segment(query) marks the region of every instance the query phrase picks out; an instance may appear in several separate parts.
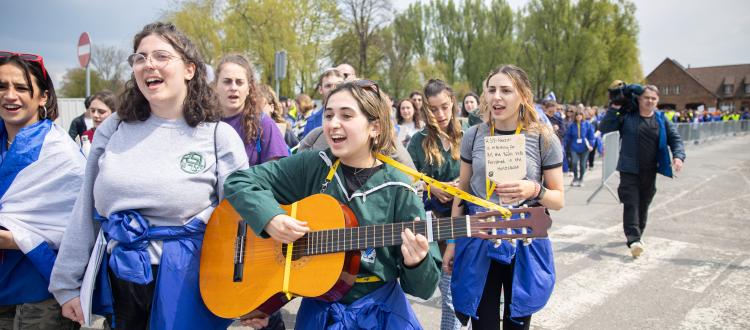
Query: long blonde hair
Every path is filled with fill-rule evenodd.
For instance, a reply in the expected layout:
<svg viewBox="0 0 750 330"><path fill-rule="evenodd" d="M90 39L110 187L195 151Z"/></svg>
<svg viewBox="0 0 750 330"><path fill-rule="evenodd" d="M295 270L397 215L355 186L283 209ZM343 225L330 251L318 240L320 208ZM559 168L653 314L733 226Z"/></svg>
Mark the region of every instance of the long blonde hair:
<svg viewBox="0 0 750 330"><path fill-rule="evenodd" d="M420 110L425 121L425 126L426 136L422 143L423 150L425 151L425 162L432 165L441 166L444 161L441 151L440 136L449 140L451 145L451 158L457 161L460 157L460 145L463 133L462 134L461 125L457 117L459 109L456 103L455 93L444 81L437 79L430 79L424 88L424 94L423 105ZM452 115L445 132L439 126L432 112L427 104L427 99L438 95L444 91L450 98L453 105L451 111Z"/></svg>
<svg viewBox="0 0 750 330"><path fill-rule="evenodd" d="M553 133L549 126L541 122L533 102L533 95L530 82L528 76L524 70L514 65L503 65L490 72L484 82L484 88L480 102L480 109L485 116L487 124L491 126L491 115L490 106L486 99L486 92L490 78L501 73L507 75L511 81L514 88L521 97L521 103L518 110L519 114L519 119L523 128L528 131L540 134L543 138L546 146Z"/></svg>

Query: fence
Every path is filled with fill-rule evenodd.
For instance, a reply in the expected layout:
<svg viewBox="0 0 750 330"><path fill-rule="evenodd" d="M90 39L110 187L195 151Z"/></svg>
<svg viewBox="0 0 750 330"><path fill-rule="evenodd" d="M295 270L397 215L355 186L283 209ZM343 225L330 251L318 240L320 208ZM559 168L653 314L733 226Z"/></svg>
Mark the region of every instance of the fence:
<svg viewBox="0 0 750 330"><path fill-rule="evenodd" d="M69 129L71 122L78 116L84 113L85 109L84 102L84 98L58 98L58 117L55 123L61 127L67 132Z"/></svg>
<svg viewBox="0 0 750 330"><path fill-rule="evenodd" d="M685 143L690 142L696 144L721 137L743 135L747 134L750 130L750 120L743 120L741 121L707 122L705 123L685 123L675 124L678 132ZM605 134L602 138L603 146L602 176L600 185L590 196L587 200L587 205L605 187L618 202L620 200L614 190L607 183L616 172L616 168L619 156L620 146L620 136L618 131Z"/></svg>

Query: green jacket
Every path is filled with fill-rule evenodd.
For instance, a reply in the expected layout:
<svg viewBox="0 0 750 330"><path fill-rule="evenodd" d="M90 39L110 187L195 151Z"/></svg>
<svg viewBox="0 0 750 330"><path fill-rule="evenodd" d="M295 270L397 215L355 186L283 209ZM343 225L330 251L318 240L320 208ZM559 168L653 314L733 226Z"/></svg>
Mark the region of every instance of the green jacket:
<svg viewBox="0 0 750 330"><path fill-rule="evenodd" d="M326 176L335 158L329 149L322 151L305 151L289 157L255 166L249 169L236 172L228 177L225 184L226 198L243 217L257 235L268 237L263 229L274 216L285 213L278 205L291 203L320 192ZM381 170L372 175L364 185L349 197L344 188L342 168L337 169L336 175L325 192L352 209L360 225L371 225L395 222L411 221L416 217L425 218L425 212L421 202L405 175L389 165L385 165ZM373 249L369 255L363 251L358 277L378 276L383 281L368 283L356 283L340 302L348 304L377 289L389 281L399 278L404 292L427 300L433 293L439 280L441 259L436 243L430 243L430 251L427 257L417 266L411 269L404 266L399 246Z"/></svg>
<svg viewBox="0 0 750 330"><path fill-rule="evenodd" d="M456 180L459 176L460 168L460 161L452 159L451 152L441 148L441 154L443 158L443 162L440 167L426 162L426 155L422 145L427 133L425 128L412 136L407 149L418 171L430 177L443 182L448 182Z"/></svg>

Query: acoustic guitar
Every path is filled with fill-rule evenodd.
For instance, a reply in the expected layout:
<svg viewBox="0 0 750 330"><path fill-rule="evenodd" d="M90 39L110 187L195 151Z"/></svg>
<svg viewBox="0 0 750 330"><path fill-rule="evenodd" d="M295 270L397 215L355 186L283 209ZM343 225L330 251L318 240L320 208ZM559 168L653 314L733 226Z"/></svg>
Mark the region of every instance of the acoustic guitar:
<svg viewBox="0 0 750 330"><path fill-rule="evenodd" d="M328 301L340 300L353 287L359 268L360 250L398 245L402 244L401 232L408 228L416 234L422 234L430 241L434 241L465 237L474 237L484 239L507 239L545 237L552 222L543 207L522 208L510 210L515 214L523 214L522 220L500 220L500 212L487 212L470 216L359 226L354 213L331 196L324 194L315 194L297 202L296 218L307 222L311 231L293 243L288 279L288 290L293 296L314 297ZM200 289L205 305L215 314L223 318L264 317L276 311L289 301L283 291L288 246L271 239L257 237L230 204L225 199L214 212L207 226L203 242L200 266ZM283 209L290 213L291 205L284 205Z"/></svg>

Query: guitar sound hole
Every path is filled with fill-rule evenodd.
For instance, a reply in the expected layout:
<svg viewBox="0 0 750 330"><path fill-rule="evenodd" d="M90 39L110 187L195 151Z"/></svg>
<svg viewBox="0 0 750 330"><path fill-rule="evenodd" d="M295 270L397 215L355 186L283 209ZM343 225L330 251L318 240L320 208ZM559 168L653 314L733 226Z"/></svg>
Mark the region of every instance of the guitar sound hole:
<svg viewBox="0 0 750 330"><path fill-rule="evenodd" d="M296 261L297 260L305 256L304 251L305 246L306 248L306 241L303 241L303 239L299 239L294 243L292 256L292 260ZM287 250L288 244L282 244L281 252L284 258L286 258L287 254Z"/></svg>

